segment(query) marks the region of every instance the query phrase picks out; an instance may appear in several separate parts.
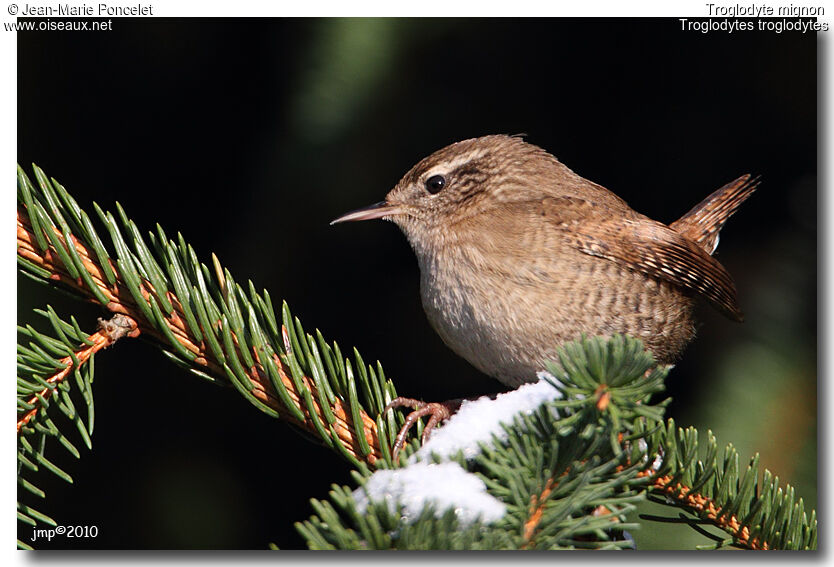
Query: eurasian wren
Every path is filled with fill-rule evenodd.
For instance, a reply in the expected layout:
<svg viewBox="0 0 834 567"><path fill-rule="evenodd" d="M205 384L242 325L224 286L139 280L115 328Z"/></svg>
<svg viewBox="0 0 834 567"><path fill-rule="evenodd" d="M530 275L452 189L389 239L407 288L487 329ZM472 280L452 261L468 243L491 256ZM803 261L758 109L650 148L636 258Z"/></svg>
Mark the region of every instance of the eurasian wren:
<svg viewBox="0 0 834 567"><path fill-rule="evenodd" d="M695 299L701 297L731 319L741 321L734 283L724 267L711 256L717 245L720 229L741 203L755 191L759 179L744 175L717 190L668 227L636 212L612 192L577 175L546 151L517 137L494 135L453 143L422 160L409 171L380 203L343 215L331 223L383 218L399 225L416 253L420 269L422 303L431 324L448 346L480 370L510 387L537 380L537 372L545 368L545 362L557 360L557 346L585 336L627 334L641 339L660 364L673 363L696 333L692 316ZM417 409L409 415L392 448L395 460L410 428L420 416L430 416L423 433L424 443L435 425L455 412L462 400L428 404L412 398L396 398L388 407L409 406Z"/></svg>
<svg viewBox="0 0 834 567"><path fill-rule="evenodd" d="M637 213L612 192L575 174L552 155L518 137L493 135L453 143L417 163L381 202L339 217L332 223L380 218L395 222L405 234L417 256L420 270L422 304L433 327L450 348L483 372L512 387L534 380L546 361L555 360L558 346L581 336L627 334L641 339L659 363L673 363L695 334L692 314L695 298L701 297L731 319L741 321L734 283L722 265L712 257L722 225L759 184L747 174L717 190L682 217L668 226Z"/></svg>

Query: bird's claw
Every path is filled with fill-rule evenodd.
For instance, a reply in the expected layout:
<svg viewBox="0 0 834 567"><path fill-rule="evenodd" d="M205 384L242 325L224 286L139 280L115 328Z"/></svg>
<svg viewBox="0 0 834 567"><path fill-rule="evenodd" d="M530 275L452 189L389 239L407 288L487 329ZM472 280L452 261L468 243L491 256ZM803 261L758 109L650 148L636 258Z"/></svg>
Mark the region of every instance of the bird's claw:
<svg viewBox="0 0 834 567"><path fill-rule="evenodd" d="M431 432L438 424L452 416L460 407L463 400L459 399L448 400L443 402L426 402L412 398L398 397L388 403L382 413L398 407L410 407L414 409L407 417L395 440L392 450L393 461L397 461L399 453L405 444L407 435L409 431L421 417L430 416L424 428L422 436L421 443L425 444L431 436Z"/></svg>

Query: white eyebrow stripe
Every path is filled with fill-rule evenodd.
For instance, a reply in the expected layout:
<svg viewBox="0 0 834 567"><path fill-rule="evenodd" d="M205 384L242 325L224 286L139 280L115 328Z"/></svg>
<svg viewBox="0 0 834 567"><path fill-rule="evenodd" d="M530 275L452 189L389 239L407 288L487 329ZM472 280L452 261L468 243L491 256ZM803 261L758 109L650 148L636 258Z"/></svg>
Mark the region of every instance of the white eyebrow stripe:
<svg viewBox="0 0 834 567"><path fill-rule="evenodd" d="M482 149L475 149L467 153L457 156L453 159L426 171L423 176L424 180L432 176L439 174L447 174L457 168L484 155L485 151Z"/></svg>

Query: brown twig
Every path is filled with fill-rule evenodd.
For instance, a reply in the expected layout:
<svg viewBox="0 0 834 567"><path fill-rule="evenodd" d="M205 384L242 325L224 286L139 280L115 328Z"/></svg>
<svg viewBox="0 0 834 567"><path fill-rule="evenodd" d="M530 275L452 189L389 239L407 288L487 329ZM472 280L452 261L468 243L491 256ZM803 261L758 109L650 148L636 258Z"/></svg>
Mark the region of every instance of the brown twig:
<svg viewBox="0 0 834 567"><path fill-rule="evenodd" d="M544 507L548 497L556 484L554 478L550 477L546 482L540 494L531 496L528 518L524 525L524 535L523 533L524 542L522 549L529 547L533 542L533 538L540 523L544 511ZM567 470L563 474L567 474Z"/></svg>
<svg viewBox="0 0 834 567"><path fill-rule="evenodd" d="M105 307L112 312L126 315L136 322L138 331L160 343L167 344L169 340L142 314L114 262L109 264L118 277L114 285L108 283L98 259L82 242L71 236L71 242L96 287L109 300ZM51 243L46 251L40 250L25 208L18 207L17 220L17 255L48 271L50 279L65 285L93 302L98 302L95 296L82 280L72 278ZM254 386L252 395L275 410L281 412L283 418L309 431L315 431L313 419L303 401L303 394L297 390L290 376L290 369L275 355L274 361L282 381L293 403L305 415L303 420L296 419L287 411L262 368L248 368L247 373ZM371 449L371 454L362 455L354 431L352 415L346 404L337 399L330 410L335 417L333 427L344 448L355 457L372 465L382 456L375 421L362 411L360 430ZM179 299L170 291L165 294L175 309L164 317L167 327L178 342L195 356L194 363L210 374L225 378L225 373L203 341L197 342L188 329ZM317 387L310 377L302 377L302 384L311 391L314 410L320 420L324 420L324 413L318 400ZM145 301L153 295L158 296L150 282L142 280L140 290ZM67 245L60 231L55 226L45 228L54 231L61 243Z"/></svg>
<svg viewBox="0 0 834 567"><path fill-rule="evenodd" d="M668 475L664 476L654 476L654 469L649 469L638 473L640 477L651 476L650 484L651 488L660 492L665 496L675 499L684 506L697 512L700 517L708 519L716 526L732 535L738 544L753 550L769 550L769 544L765 541L760 541L756 538L750 538L750 531L747 526L743 526L736 516L723 514L721 508L711 499L698 493L691 493L690 488L679 483L672 484L673 477Z"/></svg>
<svg viewBox="0 0 834 567"><path fill-rule="evenodd" d="M134 319L117 313L110 321L99 319L99 331L87 337L91 345L86 344L74 353L79 367L87 362L93 354L109 346L124 336L135 337L139 335L139 330ZM26 403L36 406L26 412L17 422L17 432L37 414L41 407L41 400L46 400L50 398L55 388L44 387L38 395L33 395ZM59 361L65 366L45 381L57 387L75 368L75 363L72 356L66 356Z"/></svg>
<svg viewBox="0 0 834 567"><path fill-rule="evenodd" d="M756 538L750 538L750 531L748 527L742 525L737 516L722 514L721 507L717 506L711 499L698 493L691 493L690 488L679 483L671 484L672 476L656 476L654 467L636 473L638 478L650 477L649 484L650 488L676 500L684 506L696 512L700 517L708 519L717 527L732 535L735 539L737 544L752 550L769 550L769 544L765 541L760 541ZM531 546L543 515L545 505L549 495L558 484L554 477L549 477L540 494L531 496L528 518L524 525L524 540L523 549ZM619 465L616 470L622 471L629 465ZM560 478L569 472L569 468L561 473ZM597 514L599 509L595 509L593 513ZM610 512L606 509L603 513Z"/></svg>

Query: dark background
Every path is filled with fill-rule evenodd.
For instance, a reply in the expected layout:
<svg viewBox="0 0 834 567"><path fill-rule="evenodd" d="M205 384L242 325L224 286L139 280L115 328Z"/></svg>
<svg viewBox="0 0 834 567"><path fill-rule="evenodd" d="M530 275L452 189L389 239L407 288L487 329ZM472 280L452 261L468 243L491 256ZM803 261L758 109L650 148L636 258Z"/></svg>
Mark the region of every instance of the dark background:
<svg viewBox="0 0 834 567"><path fill-rule="evenodd" d="M817 38L809 33L683 33L677 20L432 19L114 20L112 32L31 32L18 34L18 162L26 168L34 161L62 183L91 214L93 201L112 211L117 200L146 232L159 222L170 236L180 230L204 262L213 251L241 283L247 278L289 304L308 330L319 329L346 350L355 345L369 362L379 358L401 394L435 400L498 391L501 387L447 350L428 325L419 302L417 264L406 241L394 225L380 222L327 226L338 214L380 200L414 162L452 141L490 133L523 133L580 174L613 190L643 214L670 223L717 187L745 172L761 173L765 182L723 230L717 257L735 277L746 322L738 326L705 307L699 335L667 380L676 422L715 431L721 443L734 442L745 458L760 450L763 464L794 485L810 507L816 505L816 400ZM40 484L49 494L41 508L61 524L98 525L97 539L40 541L40 548L263 548L271 541L283 548L305 547L292 524L311 516L310 497L325 498L331 483L350 483L347 464L251 406L232 389L215 387L174 367L149 342L125 340L97 357L95 447L77 462L57 449L51 454L76 480L72 487L45 475ZM30 309L49 303L93 332L100 310L19 278L19 321L35 321ZM690 547L692 534L679 526L669 534L653 523L635 534L641 547Z"/></svg>

